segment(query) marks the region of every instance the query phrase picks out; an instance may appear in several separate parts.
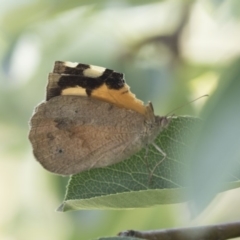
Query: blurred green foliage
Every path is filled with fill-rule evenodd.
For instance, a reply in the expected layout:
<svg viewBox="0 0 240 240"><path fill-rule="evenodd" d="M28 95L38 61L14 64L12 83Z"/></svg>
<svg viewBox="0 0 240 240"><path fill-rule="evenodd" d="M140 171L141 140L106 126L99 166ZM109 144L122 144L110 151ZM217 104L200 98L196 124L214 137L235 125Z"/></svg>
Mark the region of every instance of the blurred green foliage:
<svg viewBox="0 0 240 240"><path fill-rule="evenodd" d="M224 103L232 105L231 111L227 111L224 116L224 121L219 121L218 129L214 128L213 136L219 128L224 129L229 123L237 128L237 121L239 117L239 97L234 98L235 104L229 103L228 98L234 93L237 97L239 85L234 80L239 82L237 70L240 66L237 60L240 51L239 46L239 0L223 1L193 1L183 0L149 1L102 1L8 1L2 0L1 5L0 30L0 58L1 64L0 77L0 187L3 193L0 209L1 239L70 239L92 239L101 236L111 236L124 229L136 228L141 230L185 225L189 223L189 212L184 207L180 214L178 206L164 205L156 208L127 211L84 211L61 214L52 211L63 199L67 179L52 175L43 170L34 160L27 137L28 131L28 122L35 106L45 98L45 88L47 81L47 75L51 70L55 60L66 60L93 64L110 68L125 73L126 81L139 99L153 102L156 114L164 115L175 108L203 94L211 94L207 101L200 100L177 111L176 114L200 115L214 125L217 116L222 119L222 115L215 115L214 108L219 113ZM193 165L193 174L196 178L195 183L203 191L198 179L199 171L204 172L209 165L208 158L206 156L200 169ZM235 142L233 156L227 150L229 165L239 154L236 148L238 141L234 136L225 139ZM239 217L236 209L232 209L235 217ZM227 219L223 213L219 221ZM221 132L217 133L218 140L222 138ZM215 148L220 149L216 142ZM209 171L213 177L214 171ZM227 213L232 213L230 207ZM208 175L201 176L206 179ZM230 118L225 118L227 113ZM199 141L204 138L204 133Z"/></svg>

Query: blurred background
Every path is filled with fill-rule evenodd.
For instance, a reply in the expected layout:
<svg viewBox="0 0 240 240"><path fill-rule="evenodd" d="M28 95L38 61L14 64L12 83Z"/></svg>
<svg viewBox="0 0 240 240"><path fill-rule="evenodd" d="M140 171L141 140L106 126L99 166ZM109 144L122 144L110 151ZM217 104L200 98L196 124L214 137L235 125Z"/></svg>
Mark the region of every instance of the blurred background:
<svg viewBox="0 0 240 240"><path fill-rule="evenodd" d="M27 138L29 128L28 123L35 106L45 99L45 91L48 73L52 71L55 60L78 62L103 66L125 74L125 78L133 93L146 103L152 101L157 115L164 115L183 104L204 94L210 94L209 98L201 99L178 110L175 115L187 115L200 116L204 108L225 82L230 80L220 78L227 75L231 68L239 69L237 62L240 54L240 0L201 0L197 1L185 0L146 1L138 0L91 1L20 0L1 0L0 17L0 189L0 240L7 240L56 240L93 239L102 236L112 236L125 229L133 229L144 230L205 224L212 224L240 219L240 210L233 207L239 205L240 197L238 189L220 194L201 215L192 220L187 203L160 206L155 208L116 211L90 210L62 213L55 211L64 198L65 189L68 179L48 173L35 161Z"/></svg>

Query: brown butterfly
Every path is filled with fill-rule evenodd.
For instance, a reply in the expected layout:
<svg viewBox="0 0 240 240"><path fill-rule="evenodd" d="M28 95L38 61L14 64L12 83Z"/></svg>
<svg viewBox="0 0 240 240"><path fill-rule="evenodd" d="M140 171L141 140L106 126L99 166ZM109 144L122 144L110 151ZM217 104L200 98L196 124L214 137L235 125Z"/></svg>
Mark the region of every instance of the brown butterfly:
<svg viewBox="0 0 240 240"><path fill-rule="evenodd" d="M141 149L152 143L165 158L166 154L154 143L155 138L168 124L170 120L166 117L155 116L152 104L150 103L146 106L132 94L129 87L125 82L122 74L109 69L95 66L77 63L56 61L53 72L49 74L46 101L37 106L30 122L31 127L29 137L35 157L42 165L46 169L56 174L67 175L75 174L90 169L108 166L124 160L137 152Z"/></svg>

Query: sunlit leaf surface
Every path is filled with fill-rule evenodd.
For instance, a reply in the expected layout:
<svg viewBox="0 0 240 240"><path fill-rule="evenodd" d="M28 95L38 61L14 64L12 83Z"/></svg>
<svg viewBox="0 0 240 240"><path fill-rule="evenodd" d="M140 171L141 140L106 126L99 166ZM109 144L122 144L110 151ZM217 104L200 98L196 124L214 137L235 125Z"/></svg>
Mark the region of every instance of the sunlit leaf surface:
<svg viewBox="0 0 240 240"><path fill-rule="evenodd" d="M63 211L84 208L126 208L147 207L159 204L166 204L179 202L185 200L181 190L185 186L184 181L185 172L187 171L188 165L185 161L183 155L189 145L190 137L194 128L201 120L191 117L173 117L169 125L157 138L155 142L162 149L167 153L167 158L157 166L153 173L150 173L154 167L164 158L161 154L154 146L150 146L146 158L146 148L142 150L128 159L120 163L104 168L94 169L72 176L69 183L65 200L59 210Z"/></svg>

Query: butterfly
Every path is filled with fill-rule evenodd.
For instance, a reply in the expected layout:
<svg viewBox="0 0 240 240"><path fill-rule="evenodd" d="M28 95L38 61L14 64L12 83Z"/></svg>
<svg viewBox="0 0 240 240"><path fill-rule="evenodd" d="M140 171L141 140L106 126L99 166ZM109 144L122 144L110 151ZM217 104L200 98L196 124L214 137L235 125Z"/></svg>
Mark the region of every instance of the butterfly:
<svg viewBox="0 0 240 240"><path fill-rule="evenodd" d="M123 74L106 68L85 64L69 62L56 61L54 67L53 72L49 74L46 96L46 101L37 106L33 115L30 121L30 128L29 139L33 148L33 153L38 162L46 169L53 173L63 175L70 175L79 173L94 168L105 167L122 161L126 159L151 143L165 158L166 154L154 143L155 139L164 128L166 128L170 120L164 116L155 116L152 104L145 105L130 91L130 87L125 82Z"/></svg>

